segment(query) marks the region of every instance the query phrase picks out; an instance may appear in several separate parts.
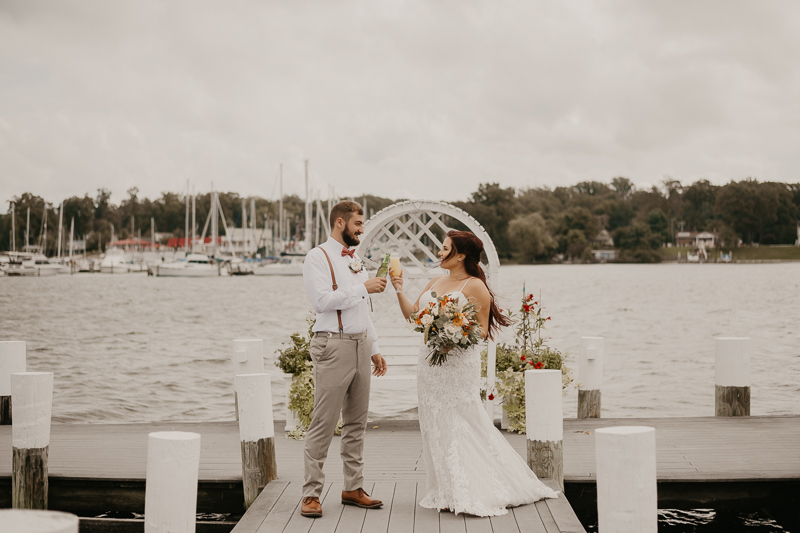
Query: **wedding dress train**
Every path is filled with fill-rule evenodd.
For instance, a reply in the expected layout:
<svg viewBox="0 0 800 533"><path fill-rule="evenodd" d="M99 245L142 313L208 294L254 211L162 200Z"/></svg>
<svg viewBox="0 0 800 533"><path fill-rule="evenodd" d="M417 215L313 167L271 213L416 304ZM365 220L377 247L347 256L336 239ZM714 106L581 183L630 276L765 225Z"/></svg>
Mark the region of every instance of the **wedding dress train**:
<svg viewBox="0 0 800 533"><path fill-rule="evenodd" d="M441 510L447 508L456 513L466 513L479 516L494 516L506 514L509 507L533 503L544 498L556 498L557 494L539 480L491 421L480 399L480 345L450 356L441 366L431 367L426 359L429 353L428 346L421 344L418 365L419 418L427 476L427 491L420 503L423 507ZM420 298L420 309L435 300L429 291ZM464 297L460 290L449 294Z"/></svg>

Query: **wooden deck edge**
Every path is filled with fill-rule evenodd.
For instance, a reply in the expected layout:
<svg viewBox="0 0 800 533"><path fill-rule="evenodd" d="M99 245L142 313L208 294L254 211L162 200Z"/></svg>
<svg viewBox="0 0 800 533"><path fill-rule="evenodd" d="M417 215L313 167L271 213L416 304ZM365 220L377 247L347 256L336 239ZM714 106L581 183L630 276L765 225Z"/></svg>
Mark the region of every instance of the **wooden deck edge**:
<svg viewBox="0 0 800 533"><path fill-rule="evenodd" d="M79 527L81 533L142 533L145 531L144 524L144 519L129 519L97 518L81 517ZM197 521L195 529L196 533L230 533L236 525L236 522L228 521Z"/></svg>

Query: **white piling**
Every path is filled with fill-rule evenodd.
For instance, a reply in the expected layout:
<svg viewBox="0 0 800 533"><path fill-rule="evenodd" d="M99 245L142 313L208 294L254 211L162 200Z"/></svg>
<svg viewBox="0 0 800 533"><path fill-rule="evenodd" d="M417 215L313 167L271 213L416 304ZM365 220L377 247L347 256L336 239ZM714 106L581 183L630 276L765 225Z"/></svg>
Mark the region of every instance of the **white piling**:
<svg viewBox="0 0 800 533"><path fill-rule="evenodd" d="M0 530L11 533L79 533L79 517L73 514L57 511L37 510L3 509L0 513Z"/></svg>
<svg viewBox="0 0 800 533"><path fill-rule="evenodd" d="M155 432L149 434L147 458L145 506L145 533L194 533L195 529L200 448L200 434L185 432Z"/></svg>
<svg viewBox="0 0 800 533"><path fill-rule="evenodd" d="M750 338L725 337L715 339L715 416L750 416L751 371Z"/></svg>
<svg viewBox="0 0 800 533"><path fill-rule="evenodd" d="M655 431L652 427L623 426L619 427L599 428L595 432L597 483L598 524L600 533L656 533L658 524Z"/></svg>
<svg viewBox="0 0 800 533"><path fill-rule="evenodd" d="M604 350L604 337L581 337L579 363L579 374L578 381L580 385L578 393L578 407L577 418L601 418L601 396Z"/></svg>
<svg viewBox="0 0 800 533"><path fill-rule="evenodd" d="M54 374L45 372L23 372L11 374L11 385L13 401L12 448L12 507L16 509L48 509L48 460Z"/></svg>
<svg viewBox="0 0 800 533"><path fill-rule="evenodd" d="M233 351L232 355L233 371L233 375L262 373L264 372L263 339L238 339L233 341ZM235 413L236 419L238 422L238 400L235 392Z"/></svg>
<svg viewBox="0 0 800 533"><path fill-rule="evenodd" d="M289 432L297 428L299 421L296 415L296 412L289 408L291 389L293 382L293 374L284 373L282 376L284 381L285 403L286 401L285 416L285 422L284 431Z"/></svg>
<svg viewBox="0 0 800 533"><path fill-rule="evenodd" d="M527 462L532 471L540 478L553 478L564 491L563 471L563 419L562 396L562 375L560 370L539 370L525 370L526 429L527 437Z"/></svg>
<svg viewBox="0 0 800 533"><path fill-rule="evenodd" d="M12 410L11 379L10 377L12 373L26 372L26 345L25 341L0 341L0 425L10 425L12 422Z"/></svg>
<svg viewBox="0 0 800 533"><path fill-rule="evenodd" d="M250 507L267 483L277 478L277 469L275 451L273 414L270 375L266 373L235 375L235 388L238 399L240 437L242 457L242 468L245 503L245 509Z"/></svg>

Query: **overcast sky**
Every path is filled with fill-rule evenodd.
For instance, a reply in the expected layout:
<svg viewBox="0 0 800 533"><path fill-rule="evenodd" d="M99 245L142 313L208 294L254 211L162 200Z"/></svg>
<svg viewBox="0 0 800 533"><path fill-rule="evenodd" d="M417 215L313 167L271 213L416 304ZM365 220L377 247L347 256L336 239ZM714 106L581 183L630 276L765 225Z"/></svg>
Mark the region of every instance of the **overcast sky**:
<svg viewBox="0 0 800 533"><path fill-rule="evenodd" d="M718 184L751 176L763 180L800 182L800 3L785 1L627 1L342 1L108 2L0 0L0 209L5 212L10 198L27 190L53 201L109 187L116 204L133 185L151 199L163 192L184 190L187 178L199 193L215 189L274 198L279 163L284 163L285 191L302 195L303 159L310 159L312 185L326 193L331 184L341 197L366 193L396 198L466 199L479 183L493 180L514 187L554 186L624 175L643 188L670 176L688 183L704 177Z"/></svg>

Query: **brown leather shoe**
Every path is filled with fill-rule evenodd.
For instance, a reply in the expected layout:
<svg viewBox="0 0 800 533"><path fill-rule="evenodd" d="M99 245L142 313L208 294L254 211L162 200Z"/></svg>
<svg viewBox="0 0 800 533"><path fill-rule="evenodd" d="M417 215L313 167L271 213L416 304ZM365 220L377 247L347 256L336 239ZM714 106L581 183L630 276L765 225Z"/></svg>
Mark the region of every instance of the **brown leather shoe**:
<svg viewBox="0 0 800 533"><path fill-rule="evenodd" d="M322 508L318 497L304 497L302 500L301 515L307 517L317 518L322 516Z"/></svg>
<svg viewBox="0 0 800 533"><path fill-rule="evenodd" d="M342 491L342 504L353 505L364 508L369 509L379 508L383 506L383 502L379 500L370 498L368 494L361 488L354 491Z"/></svg>

